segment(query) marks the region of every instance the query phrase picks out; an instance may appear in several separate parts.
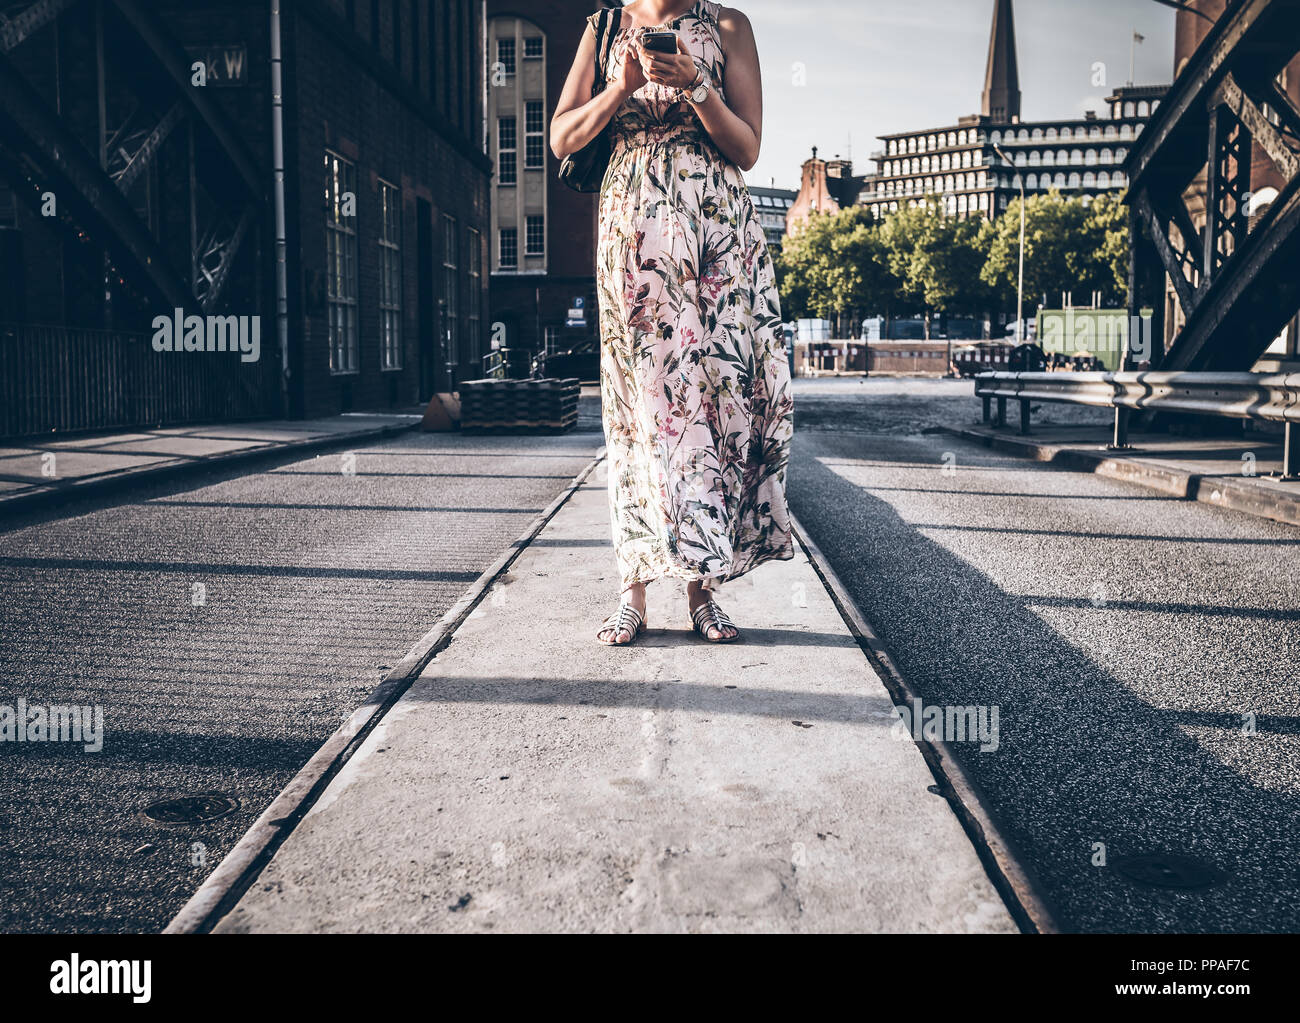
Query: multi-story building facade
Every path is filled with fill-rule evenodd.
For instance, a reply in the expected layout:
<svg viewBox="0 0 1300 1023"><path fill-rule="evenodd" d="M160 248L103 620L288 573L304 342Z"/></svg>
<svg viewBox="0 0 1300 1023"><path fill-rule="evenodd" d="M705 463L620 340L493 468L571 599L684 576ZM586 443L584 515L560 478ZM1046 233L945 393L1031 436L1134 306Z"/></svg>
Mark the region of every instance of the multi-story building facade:
<svg viewBox="0 0 1300 1023"><path fill-rule="evenodd" d="M980 114L963 117L952 125L881 136L883 148L872 156L878 170L867 178L859 200L880 217L931 196L937 196L951 214L996 217L1023 188L1029 194L1056 190L1089 201L1098 194L1121 190L1128 184L1122 167L1130 147L1159 103L1168 86L1124 86L1106 98L1108 118L1091 111L1081 118L1026 123L1020 118L1021 103L1012 0L996 0Z"/></svg>
<svg viewBox="0 0 1300 1023"><path fill-rule="evenodd" d="M595 285L596 204L594 196L572 191L558 181L559 164L549 148L549 123L586 26L585 17L600 6L599 0L531 0L526 5L510 0L486 0L486 144L496 170L491 184L490 335L492 346L533 350L564 348L592 339L598 331ZM620 6L611 0L605 6Z"/></svg>
<svg viewBox="0 0 1300 1023"><path fill-rule="evenodd" d="M274 42L267 4L253 0L125 0L97 5L97 15L55 4L7 30L0 100L0 315L23 336L24 324L54 325L39 337L52 359L95 350L103 365L68 364L67 374L107 374L140 411L87 407L86 424L278 414L297 416L410 405L477 373L485 335L490 162L483 151L482 4L479 0L301 0L278 8L282 108L272 90ZM256 316L261 322L261 358L247 365L189 352L155 367L147 336L155 317L176 307L195 313ZM237 407L206 400L225 390L243 395ZM146 343L111 354L108 347L144 334ZM175 394L156 402L160 371ZM57 206L40 203L44 191L57 195ZM283 206L273 199L283 181Z"/></svg>
<svg viewBox="0 0 1300 1023"><path fill-rule="evenodd" d="M749 190L757 217L764 230L766 241L773 257L779 253L786 234L788 213L798 195L796 191L776 188L774 183L770 186L750 186Z"/></svg>

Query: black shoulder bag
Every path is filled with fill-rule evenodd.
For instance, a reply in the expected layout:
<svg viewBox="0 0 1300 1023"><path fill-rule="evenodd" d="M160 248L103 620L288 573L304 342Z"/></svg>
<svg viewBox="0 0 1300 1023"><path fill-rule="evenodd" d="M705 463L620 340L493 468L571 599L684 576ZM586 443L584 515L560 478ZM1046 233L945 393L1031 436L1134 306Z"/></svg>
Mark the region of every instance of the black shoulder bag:
<svg viewBox="0 0 1300 1023"><path fill-rule="evenodd" d="M608 124L595 138L579 151L565 158L559 173L560 182L579 192L591 193L600 191L611 155L610 128ZM592 92L593 98L605 89L608 62L621 21L621 9L605 9L600 12L597 25L595 75Z"/></svg>

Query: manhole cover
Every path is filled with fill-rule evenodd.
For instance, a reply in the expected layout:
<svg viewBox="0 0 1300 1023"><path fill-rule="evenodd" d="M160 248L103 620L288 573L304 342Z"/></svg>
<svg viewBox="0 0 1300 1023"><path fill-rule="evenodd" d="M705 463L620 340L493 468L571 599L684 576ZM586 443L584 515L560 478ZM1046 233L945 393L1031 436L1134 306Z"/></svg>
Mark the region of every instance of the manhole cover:
<svg viewBox="0 0 1300 1023"><path fill-rule="evenodd" d="M225 816L237 809L240 803L232 797L218 792L209 792L178 797L158 802L146 808L143 812L148 819L160 824L187 824L208 822Z"/></svg>
<svg viewBox="0 0 1300 1023"><path fill-rule="evenodd" d="M1189 857L1170 854L1151 854L1125 857L1114 860L1115 869L1131 880L1150 886L1181 889L1199 888L1221 883L1226 877L1223 871L1212 865Z"/></svg>

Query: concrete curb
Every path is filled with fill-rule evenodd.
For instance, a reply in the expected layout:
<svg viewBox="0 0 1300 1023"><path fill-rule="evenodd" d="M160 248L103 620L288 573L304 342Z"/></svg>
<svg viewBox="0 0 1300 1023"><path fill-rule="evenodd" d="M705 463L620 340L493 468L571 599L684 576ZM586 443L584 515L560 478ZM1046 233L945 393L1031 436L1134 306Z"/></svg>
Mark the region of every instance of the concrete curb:
<svg viewBox="0 0 1300 1023"><path fill-rule="evenodd" d="M284 454L289 456L356 442L378 440L417 429L421 423L417 421L280 443L276 442L231 452L202 456L197 458L117 471L31 492L0 498L0 517L53 506L84 497L101 496L142 483L150 483L273 457Z"/></svg>
<svg viewBox="0 0 1300 1023"><path fill-rule="evenodd" d="M1009 841L1003 836L992 811L945 741L937 740L916 741L939 786L972 843L991 880L1018 926L1026 933L1061 933L1061 929L1040 893L1041 887L1016 855ZM797 538L852 634L884 683L896 706L907 705L919 697L908 683L890 653L863 615L821 551L791 512L791 522Z"/></svg>
<svg viewBox="0 0 1300 1023"><path fill-rule="evenodd" d="M1245 478L1205 475L1181 470L1172 465L1154 463L1101 450L1094 451L1037 442L1029 439L991 434L979 429L943 427L944 432L1014 455L1093 473L1148 488L1181 500L1195 501L1300 527L1300 485L1292 495L1274 492L1252 484Z"/></svg>
<svg viewBox="0 0 1300 1023"><path fill-rule="evenodd" d="M476 580L465 593L388 673L384 680L321 747L260 816L162 932L166 934L207 933L239 901L267 863L377 723L412 684L432 658L450 642L455 632L486 594L494 581L512 564L604 459L603 448L595 457Z"/></svg>

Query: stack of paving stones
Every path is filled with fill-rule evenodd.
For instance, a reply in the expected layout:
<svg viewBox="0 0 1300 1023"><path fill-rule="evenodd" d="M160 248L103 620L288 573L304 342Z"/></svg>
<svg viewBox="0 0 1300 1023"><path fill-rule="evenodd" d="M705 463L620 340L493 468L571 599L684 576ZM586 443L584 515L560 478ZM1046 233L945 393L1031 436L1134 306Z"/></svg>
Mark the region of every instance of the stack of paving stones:
<svg viewBox="0 0 1300 1023"><path fill-rule="evenodd" d="M530 380L488 379L464 382L460 385L461 427L464 432L495 432L499 431L560 432L571 430L577 424L580 381L576 378L560 379L547 378Z"/></svg>

